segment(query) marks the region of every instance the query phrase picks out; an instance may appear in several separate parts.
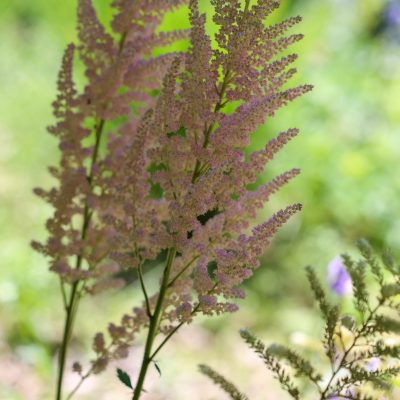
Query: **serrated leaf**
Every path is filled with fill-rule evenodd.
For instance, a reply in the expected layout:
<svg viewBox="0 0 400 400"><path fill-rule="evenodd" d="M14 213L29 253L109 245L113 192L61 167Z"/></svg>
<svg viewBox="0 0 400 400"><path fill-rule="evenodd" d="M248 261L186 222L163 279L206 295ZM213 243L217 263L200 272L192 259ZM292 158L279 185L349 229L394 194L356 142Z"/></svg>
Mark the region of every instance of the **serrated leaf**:
<svg viewBox="0 0 400 400"><path fill-rule="evenodd" d="M120 381L125 385L131 389L133 390L133 388L130 377L127 373L119 368L117 368L117 376Z"/></svg>

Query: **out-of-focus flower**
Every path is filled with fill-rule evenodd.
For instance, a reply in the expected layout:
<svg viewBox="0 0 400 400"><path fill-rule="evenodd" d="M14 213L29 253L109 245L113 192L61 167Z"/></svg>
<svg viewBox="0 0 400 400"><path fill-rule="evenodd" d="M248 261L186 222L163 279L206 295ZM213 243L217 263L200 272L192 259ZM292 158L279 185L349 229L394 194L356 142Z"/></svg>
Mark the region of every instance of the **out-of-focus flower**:
<svg viewBox="0 0 400 400"><path fill-rule="evenodd" d="M382 6L381 11L375 18L372 32L373 36L384 35L388 39L392 41L398 42L399 38L400 30L400 0L391 0L387 2L383 2Z"/></svg>
<svg viewBox="0 0 400 400"><path fill-rule="evenodd" d="M350 276L346 270L342 260L340 256L336 256L328 265L328 274L327 279L331 290L340 296L346 295L350 293L352 289L352 285Z"/></svg>
<svg viewBox="0 0 400 400"><path fill-rule="evenodd" d="M387 24L393 27L396 26L396 27L400 26L400 1L395 1L391 3L388 6L386 13L386 18Z"/></svg>
<svg viewBox="0 0 400 400"><path fill-rule="evenodd" d="M347 399L354 398L355 392L354 388L349 388L339 394L334 393L328 396L328 400L343 400Z"/></svg>
<svg viewBox="0 0 400 400"><path fill-rule="evenodd" d="M377 357L374 357L370 359L366 366L366 370L369 372L374 372L379 369L379 368L381 364L381 360Z"/></svg>

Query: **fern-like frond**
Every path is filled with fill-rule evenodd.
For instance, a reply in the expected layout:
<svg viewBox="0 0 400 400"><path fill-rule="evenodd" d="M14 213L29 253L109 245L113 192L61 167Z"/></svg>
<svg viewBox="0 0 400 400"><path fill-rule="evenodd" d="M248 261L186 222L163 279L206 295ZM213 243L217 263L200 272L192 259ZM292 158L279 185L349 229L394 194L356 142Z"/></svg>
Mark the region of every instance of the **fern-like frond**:
<svg viewBox="0 0 400 400"><path fill-rule="evenodd" d="M336 326L337 326L339 318L339 311L338 307L330 304L328 300L325 292L320 281L312 267L308 266L306 269L308 279L316 300L318 303L323 317L325 321L325 330L324 334L323 343L326 353L330 360L333 360L335 355L335 342L334 342Z"/></svg>
<svg viewBox="0 0 400 400"><path fill-rule="evenodd" d="M366 311L370 308L368 300L369 295L366 284L366 277L367 263L363 260L357 261L359 262L354 262L348 255L344 254L342 257L347 270L350 275L352 282L353 287L354 305L356 309L361 315L362 318L364 318Z"/></svg>
<svg viewBox="0 0 400 400"><path fill-rule="evenodd" d="M303 376L308 378L308 379L316 384L323 379L322 378L321 374L317 372L310 362L294 351L285 346L274 344L268 347L268 352L277 358L286 360L289 365L294 369L297 377Z"/></svg>
<svg viewBox="0 0 400 400"><path fill-rule="evenodd" d="M241 330L240 333L245 342L249 345L250 348L256 352L264 362L268 369L273 372L274 376L280 383L282 387L292 398L296 400L300 400L300 391L296 385L293 382L288 371L286 369L280 362L278 358L266 347L264 343L251 333L247 330Z"/></svg>
<svg viewBox="0 0 400 400"><path fill-rule="evenodd" d="M391 390L394 380L400 376L400 345L397 340L400 333L400 281L399 274L400 268L390 253L385 253L381 262L366 240L360 240L358 244L362 257L361 261L354 261L347 255L342 256L343 262L351 278L353 287L353 312L347 310L343 315L339 306L331 304L324 288L313 268L307 267L307 276L313 293L325 322L325 330L322 343L329 358L329 369L320 370L297 352L285 346L275 344L267 346L253 334L247 330L241 330L240 334L244 340L260 357L284 389L292 398L305 400L297 385L299 381L306 384L300 387L314 387L314 395L306 398L322 400L383 400ZM376 283L371 287L367 286L372 276ZM217 379L225 379L216 374Z"/></svg>
<svg viewBox="0 0 400 400"><path fill-rule="evenodd" d="M367 262L372 272L379 283L382 284L384 279L382 269L377 259L374 254L374 252L371 246L368 241L364 239L360 239L357 243L358 248L365 261Z"/></svg>
<svg viewBox="0 0 400 400"><path fill-rule="evenodd" d="M229 395L232 400L249 400L247 396L239 391L234 384L229 381L223 376L210 367L206 365L199 365L199 368L202 373L208 377L217 385Z"/></svg>

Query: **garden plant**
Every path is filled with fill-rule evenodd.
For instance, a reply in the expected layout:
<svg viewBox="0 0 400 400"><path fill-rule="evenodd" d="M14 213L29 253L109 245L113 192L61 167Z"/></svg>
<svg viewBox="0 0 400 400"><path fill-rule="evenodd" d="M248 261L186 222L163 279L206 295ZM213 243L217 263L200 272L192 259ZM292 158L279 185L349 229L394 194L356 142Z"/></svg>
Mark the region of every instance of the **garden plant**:
<svg viewBox="0 0 400 400"><path fill-rule="evenodd" d="M282 173L266 183L258 183L266 166L285 145L299 134L298 128L290 128L265 141L262 149L253 151L250 147L252 134L273 118L278 110L313 88L308 84L291 86L290 81L297 71L293 66L298 57L290 49L304 37L296 31L301 17L290 17L277 23L269 20L281 4L273 0L210 0L216 32L213 36L207 30L207 18L197 0L115 0L112 4L114 14L109 26L100 21L91 0L77 0L78 43L67 45L58 78L58 95L53 104L55 123L48 130L59 140L60 162L48 169L58 183L50 189L37 188L34 192L53 207L53 213L46 223L48 238L46 242L33 241L32 246L49 260L50 270L58 275L65 316L63 334L60 339L55 396L56 400L78 397L81 385L93 375L102 373L112 361L128 358L130 348L142 334L145 338L138 375L134 377L117 368L117 378L131 390L132 400L144 397L146 379L150 366L160 370L155 357L162 357L161 351L175 333L199 315L211 316L238 311L237 301L246 295L241 285L260 265L260 258L276 233L291 217L302 209L301 203L286 205L260 224L257 220L258 213L276 192L299 174L298 167ZM398 311L394 299L398 293L395 264L387 261L384 273L373 257L368 245L364 244L364 262L357 264L345 257L345 263L353 283L357 318L340 317L338 308L330 305L314 271L308 270L310 283L327 324L324 342L334 372L326 387L312 365L290 350L277 346L268 349L250 333L242 331L245 341L260 354L293 398L300 399L300 393L280 364L283 357L295 371L316 385L322 399L335 398L364 399L354 388L364 382L387 384L398 372L397 366L364 371L359 364L375 357L382 363L389 357L396 358L397 347L387 347L379 335L397 329L396 320L377 314L378 308L371 309L365 286L364 264L368 262L381 288L377 305ZM142 303L133 305L131 311L121 310L120 322L110 322L105 334L99 326L93 333L93 360L75 360L73 369L79 377L76 388L65 394L64 383L71 341L80 328L75 324L82 300L106 291L112 294L130 285L142 293ZM160 27L167 12L188 6L190 29L163 32ZM210 368L203 366L202 370L220 384L235 398L247 398ZM342 328L354 333L354 344L342 343ZM158 274L156 291L149 291L149 273ZM367 349L354 356L352 350L362 338ZM174 43L187 42L187 51L172 51ZM393 275L394 283L384 284L385 273ZM351 377L336 377L346 367ZM83 69L85 78L79 79Z"/></svg>
<svg viewBox="0 0 400 400"><path fill-rule="evenodd" d="M313 363L306 359L295 349L275 344L267 346L253 334L245 329L240 332L242 338L261 358L268 369L272 371L284 390L294 399L302 399L313 398L323 400L351 399L356 400L376 400L389 398L393 383L400 372L398 335L400 331L399 310L400 278L400 266L389 252L385 252L380 261L375 255L367 240L360 240L358 246L363 258L357 262L345 254L333 264L336 279L332 283L332 288L337 294L344 295L350 289L353 293L354 306L351 313L344 313L338 305L332 305L325 290L313 268L307 267L307 274L310 285L320 309L325 325L321 347L328 361L326 373L318 366L323 358L318 354ZM200 365L201 371L221 387L235 400L245 400L249 398L238 390L234 384L206 365ZM375 281L374 294L367 289L367 283L371 275ZM296 380L302 383L302 391Z"/></svg>

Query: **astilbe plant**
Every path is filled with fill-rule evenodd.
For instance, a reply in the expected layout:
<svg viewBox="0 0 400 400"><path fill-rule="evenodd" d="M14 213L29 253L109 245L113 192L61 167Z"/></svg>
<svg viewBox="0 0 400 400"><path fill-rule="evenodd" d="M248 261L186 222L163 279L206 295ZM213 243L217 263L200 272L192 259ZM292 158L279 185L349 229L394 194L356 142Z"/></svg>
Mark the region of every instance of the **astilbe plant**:
<svg viewBox="0 0 400 400"><path fill-rule="evenodd" d="M304 358L297 352L285 346L274 344L267 346L253 334L247 330L241 330L241 335L245 342L257 353L281 384L282 388L294 399L308 399L306 393L313 389L313 399L326 400L376 400L389 399L394 379L400 375L400 344L398 340L400 329L400 321L398 317L400 309L400 268L389 252L384 253L381 261L377 258L368 242L362 239L358 244L362 255L362 260L355 261L347 255L342 256L343 261L342 266L344 274L348 273L352 283L354 311L352 314L342 313L337 305L332 305L313 268L307 267L307 276L325 323L325 328L322 343L330 368L324 375L323 370ZM235 400L247 400L246 396L237 389L235 385L208 366L202 364L199 370L210 378ZM375 291L369 288L373 277L375 282ZM307 391L300 391L299 380ZM347 283L342 279L342 286Z"/></svg>
<svg viewBox="0 0 400 400"><path fill-rule="evenodd" d="M265 20L280 4L271 0L261 0L251 6L249 2L213 0L215 22L219 28L214 49L205 28L206 16L199 13L197 1L189 1L191 32L156 33L165 12L184 1L114 1L117 12L111 24L113 35L108 34L97 18L90 0L79 0L78 7L79 55L85 66L87 84L82 93L77 92L72 79L74 44L67 47L59 78L59 95L53 107L58 123L49 130L60 139L61 158L60 167L49 169L59 181L59 186L49 191L37 189L37 193L55 207L54 216L46 223L50 236L45 244L34 243L34 247L50 258L51 268L60 278L66 314L66 321L60 356L57 399L61 398L63 376L68 346L81 296L124 284L117 273L128 270L136 271L144 299L143 304L123 316L120 324L109 324L107 337L100 332L95 335L93 345L96 356L87 372L76 362L73 367L81 376L81 382L91 374L103 372L110 360L126 357L139 331L145 330L147 335L141 368L133 393L134 400L140 397L148 368L155 356L176 331L198 314L214 315L237 310L235 300L245 296L239 286L259 265L258 259L278 229L302 207L298 204L290 205L259 225L250 223L269 197L299 173L298 169L290 170L252 191L248 189L278 151L299 132L295 128L281 133L261 150L245 155L251 134L280 108L312 88L307 85L287 89L286 84L296 70L288 67L296 60L296 55L280 56L288 47L302 38L299 34L288 35L287 31L301 20L298 16L267 27ZM150 295L146 288L144 265L159 258L160 254L165 254L165 264L157 293ZM191 46L187 52L153 57L153 49L183 38L188 34ZM120 379L133 388L129 376L119 370ZM162 334L166 336L156 345L156 338ZM226 109L231 103L234 111Z"/></svg>
<svg viewBox="0 0 400 400"><path fill-rule="evenodd" d="M120 267L110 259L109 254L113 248L114 228L105 219L108 208L112 207L112 200L108 195L121 151L131 140L131 133L126 129L113 136L108 131L108 125L120 116L134 127L138 118L153 104L152 90L158 89L168 65L176 55L171 53L153 58L152 53L155 47L168 45L187 36L187 32L180 31L164 33L156 33L166 11L185 3L179 0L146 2L116 1L112 4L117 11L112 22L112 35L108 33L98 19L90 0L78 0L78 28L79 46L70 44L65 51L58 81L58 96L53 105L57 123L48 130L59 139L61 158L59 167L50 167L50 172L59 182L59 186L49 190L35 189L35 193L44 199L54 207L54 215L45 223L50 236L45 244L33 242L34 248L50 258L50 269L59 275L66 314L64 332L60 354L57 390L57 399L61 398L63 378L68 346L73 330L74 321L81 297L86 293L95 294L107 288L119 286L124 282L113 278ZM87 83L82 92L78 93L73 78L74 55L77 51L84 65ZM106 142L107 154L100 153ZM132 104L136 104L135 115L131 112Z"/></svg>

